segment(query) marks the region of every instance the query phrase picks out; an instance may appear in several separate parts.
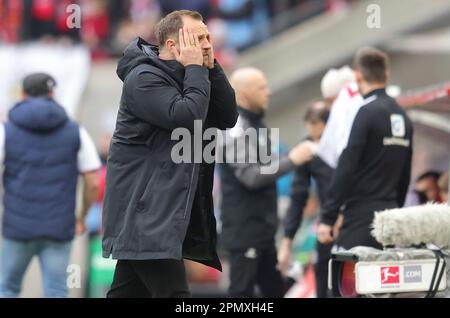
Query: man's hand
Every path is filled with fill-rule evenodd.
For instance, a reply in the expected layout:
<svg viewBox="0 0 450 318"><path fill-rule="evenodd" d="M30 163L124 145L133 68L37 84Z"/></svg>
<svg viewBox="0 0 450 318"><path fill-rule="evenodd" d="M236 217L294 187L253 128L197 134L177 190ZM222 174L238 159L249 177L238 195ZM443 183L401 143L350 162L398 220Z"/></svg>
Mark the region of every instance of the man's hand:
<svg viewBox="0 0 450 318"><path fill-rule="evenodd" d="M76 231L75 229L76 235L80 235L86 232L86 228L85 219L78 218L76 222Z"/></svg>
<svg viewBox="0 0 450 318"><path fill-rule="evenodd" d="M171 47L171 51L174 55L176 60L185 67L189 65L198 65L202 66L204 61L202 50L199 41L198 36L184 25L183 29L179 29L179 40L180 52L178 52L177 48L174 46Z"/></svg>
<svg viewBox="0 0 450 318"><path fill-rule="evenodd" d="M323 244L329 244L333 242L334 240L334 238L332 234L332 227L323 223L320 223L318 227L317 233L318 241Z"/></svg>
<svg viewBox="0 0 450 318"><path fill-rule="evenodd" d="M207 50L208 54L208 56L206 57L204 57L204 61L203 66L207 67L209 69L213 69L214 67L214 51L210 33L208 31L208 35L207 39L210 43L210 49Z"/></svg>
<svg viewBox="0 0 450 318"><path fill-rule="evenodd" d="M299 144L292 149L289 153L289 157L292 162L296 165L300 165L312 159L313 155L313 153L311 145L312 144L310 141L306 141Z"/></svg>
<svg viewBox="0 0 450 318"><path fill-rule="evenodd" d="M287 276L288 270L289 272L289 267L291 263L291 259L292 255L291 250L292 240L286 238L282 241L278 255L278 268L283 276Z"/></svg>

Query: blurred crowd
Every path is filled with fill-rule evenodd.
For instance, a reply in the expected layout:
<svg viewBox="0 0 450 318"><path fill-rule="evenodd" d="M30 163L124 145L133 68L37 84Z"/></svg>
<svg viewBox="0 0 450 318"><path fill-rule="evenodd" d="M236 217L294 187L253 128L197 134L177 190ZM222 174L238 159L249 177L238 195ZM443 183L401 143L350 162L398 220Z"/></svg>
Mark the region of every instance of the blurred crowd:
<svg viewBox="0 0 450 318"><path fill-rule="evenodd" d="M345 9L347 5L355 0L196 0L109 0L0 0L0 42L13 43L38 40L45 41L64 40L62 41L82 42L90 48L94 59L122 54L124 48L136 34L152 43L154 39L154 26L161 17L174 10L185 9L195 10L201 13L207 22L213 36L218 58L225 67L233 63L236 53L268 39L272 35L316 15L326 11L333 12ZM72 4L78 4L81 8L81 28L70 29L66 23L68 19L74 19L74 10L67 7Z"/></svg>

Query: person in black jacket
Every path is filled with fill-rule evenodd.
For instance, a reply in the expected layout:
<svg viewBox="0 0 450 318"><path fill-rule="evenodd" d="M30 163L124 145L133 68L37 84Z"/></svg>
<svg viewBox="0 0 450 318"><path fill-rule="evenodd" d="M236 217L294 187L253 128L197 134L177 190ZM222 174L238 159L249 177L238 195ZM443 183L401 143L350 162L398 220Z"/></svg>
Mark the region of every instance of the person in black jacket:
<svg viewBox="0 0 450 318"><path fill-rule="evenodd" d="M355 73L359 89L364 98L363 106L359 110L354 121L347 146L340 157L339 162L331 183L318 231L319 241L325 244L333 242L335 238L332 232L332 226L335 222L341 206L344 205L344 220L335 245L335 249L349 249L356 246L369 246L377 248L383 247L370 235L370 229L374 216L374 212L403 206L410 180L412 152L412 144L413 130L411 122L404 110L399 106L395 100L387 95L385 89L388 76L388 58L386 54L376 49L370 48L364 48L357 53L354 60Z"/></svg>
<svg viewBox="0 0 450 318"><path fill-rule="evenodd" d="M213 212L212 191L214 163L181 162L175 163L172 156L172 150L178 143L171 134L179 127L194 133L194 121L200 122L204 129L211 128L226 129L234 126L237 119L235 94L219 64L215 60L208 30L199 13L185 10L172 12L160 21L156 30L159 46L150 45L138 37L129 45L119 63L117 72L124 85L115 131L112 139L108 161L103 216L103 256L118 259L112 285L107 297L190 297L182 258L190 259L221 270L221 265L216 252L216 223Z"/></svg>
<svg viewBox="0 0 450 318"><path fill-rule="evenodd" d="M283 221L284 235L278 254L278 261L281 272L285 275L288 271L291 262L292 248L292 242L298 229L301 225L303 213L305 207L308 199L312 179L316 183L318 191L319 199L321 205L324 203L327 196L327 192L334 170L316 155L313 159L297 167L293 179L290 196L291 201L285 217ZM318 143L324 130L329 114L329 112L324 102L316 102L311 105L306 112L305 117L306 128L308 132L308 139L314 142ZM317 241L316 246L315 273L316 281L316 294L318 298L327 298L328 261L331 251L331 244L325 245Z"/></svg>
<svg viewBox="0 0 450 318"><path fill-rule="evenodd" d="M264 133L265 126L262 120L269 101L270 91L263 73L255 68L243 68L236 71L231 78L231 82L236 92L239 116L238 122L234 128L227 132L224 153L228 156L225 164L221 165L220 171L222 191L221 211L222 215L222 226L221 241L222 245L229 255L230 269L230 279L229 294L233 297L254 297L254 286L258 286L263 296L268 297L282 297L284 292L283 282L277 266L277 255L275 247L275 234L278 226L277 209L277 196L276 181L280 176L294 170L296 166L311 158L312 153L308 142L297 145L287 155L279 157L273 149L276 141L271 134ZM260 155L272 149L272 162L265 162ZM263 171L272 164L278 168L271 171ZM233 161L228 159L233 158L246 159ZM242 147L231 147L241 143ZM252 162L251 158L257 159Z"/></svg>

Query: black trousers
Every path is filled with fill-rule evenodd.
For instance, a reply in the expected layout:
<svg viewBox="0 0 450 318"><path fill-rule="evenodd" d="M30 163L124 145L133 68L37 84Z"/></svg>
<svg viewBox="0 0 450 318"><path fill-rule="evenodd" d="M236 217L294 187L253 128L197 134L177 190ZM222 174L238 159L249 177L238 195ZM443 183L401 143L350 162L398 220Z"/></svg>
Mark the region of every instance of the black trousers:
<svg viewBox="0 0 450 318"><path fill-rule="evenodd" d="M334 247L339 250L344 249L348 250L356 246L365 246L382 249L383 247L371 234L373 220L375 211L381 211L398 207L396 202L388 201L381 201L377 202L366 202L357 206L347 207L344 211L344 220Z"/></svg>
<svg viewBox="0 0 450 318"><path fill-rule="evenodd" d="M160 260L119 260L116 265L113 282L110 290L107 294L107 298L187 298L191 297L186 277L184 262L181 260L164 259Z"/></svg>
<svg viewBox="0 0 450 318"><path fill-rule="evenodd" d="M315 276L316 282L316 298L327 298L330 296L330 292L328 289L328 266L329 260L331 256L331 251L334 244L322 244L317 241L316 244L316 257L314 265Z"/></svg>
<svg viewBox="0 0 450 318"><path fill-rule="evenodd" d="M277 255L275 245L264 249L250 249L238 251L229 251L230 279L229 293L230 297L241 298L254 297L254 290L257 285L261 292L263 297L274 298L281 298L284 294L284 285L281 274L277 268Z"/></svg>
<svg viewBox="0 0 450 318"><path fill-rule="evenodd" d="M339 235L336 241L336 245L337 249L345 249L347 250L357 246L366 246L381 249L383 248L381 244L375 240L375 239L371 234L371 229L373 218L351 218L346 219L344 215L344 221L342 226L339 232Z"/></svg>

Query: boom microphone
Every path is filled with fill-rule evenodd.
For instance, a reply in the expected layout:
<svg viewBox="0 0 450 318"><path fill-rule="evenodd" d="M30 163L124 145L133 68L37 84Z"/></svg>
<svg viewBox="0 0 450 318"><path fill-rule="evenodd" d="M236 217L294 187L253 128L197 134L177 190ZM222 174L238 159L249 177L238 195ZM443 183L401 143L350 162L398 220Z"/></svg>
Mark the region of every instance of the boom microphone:
<svg viewBox="0 0 450 318"><path fill-rule="evenodd" d="M441 248L450 248L450 206L443 204L426 204L426 205L387 210L375 213L372 235L376 238L376 240L385 246L394 245L398 247L409 247L414 245L429 244L433 244Z"/></svg>

